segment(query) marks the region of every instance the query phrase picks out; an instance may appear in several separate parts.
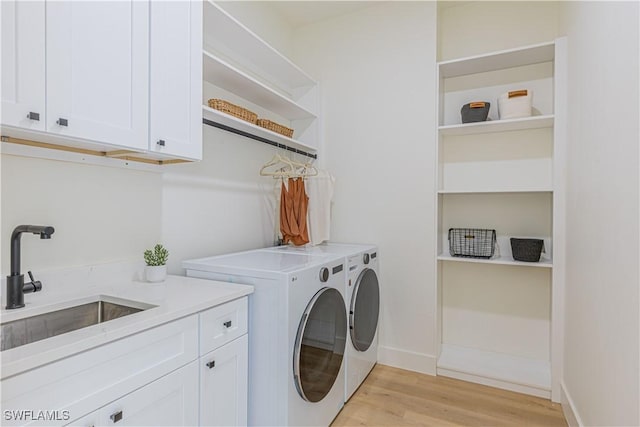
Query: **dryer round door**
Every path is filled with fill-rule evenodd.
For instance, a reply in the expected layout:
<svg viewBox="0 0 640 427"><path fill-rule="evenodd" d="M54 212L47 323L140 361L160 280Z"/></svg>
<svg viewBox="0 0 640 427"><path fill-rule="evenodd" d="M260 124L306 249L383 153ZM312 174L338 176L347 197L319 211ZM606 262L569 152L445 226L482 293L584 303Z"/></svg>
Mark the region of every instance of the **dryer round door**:
<svg viewBox="0 0 640 427"><path fill-rule="evenodd" d="M356 281L352 296L350 305L349 326L351 341L355 349L359 351L366 351L371 345L375 337L378 323L380 300L380 296L378 279L374 270L367 268L361 272Z"/></svg>
<svg viewBox="0 0 640 427"><path fill-rule="evenodd" d="M319 402L330 392L339 374L343 359L346 342L347 319L344 299L338 290L332 288L323 288L315 294L307 306L302 317L298 328L294 350L294 380L298 392L303 399L310 402Z"/></svg>

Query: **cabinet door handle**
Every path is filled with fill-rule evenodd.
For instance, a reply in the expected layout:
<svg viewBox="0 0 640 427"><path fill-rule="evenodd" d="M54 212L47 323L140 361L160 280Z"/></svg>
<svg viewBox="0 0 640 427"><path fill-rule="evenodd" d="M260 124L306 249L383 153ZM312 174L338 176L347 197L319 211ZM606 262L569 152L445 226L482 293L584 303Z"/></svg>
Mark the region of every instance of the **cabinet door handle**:
<svg viewBox="0 0 640 427"><path fill-rule="evenodd" d="M29 112L27 116L27 118L31 120L37 121L41 120L39 118L39 113L33 112Z"/></svg>
<svg viewBox="0 0 640 427"><path fill-rule="evenodd" d="M63 126L67 127L68 125L68 120L63 118L59 118L56 122L59 126Z"/></svg>
<svg viewBox="0 0 640 427"><path fill-rule="evenodd" d="M123 417L123 411L119 411L115 413L110 415L110 418L114 424L120 421Z"/></svg>
<svg viewBox="0 0 640 427"><path fill-rule="evenodd" d="M232 325L232 321L229 320L229 321L224 322L223 324L226 328L230 328Z"/></svg>
<svg viewBox="0 0 640 427"><path fill-rule="evenodd" d="M215 360L213 360L211 361L206 363L206 366L210 369L214 368L215 366Z"/></svg>
<svg viewBox="0 0 640 427"><path fill-rule="evenodd" d="M161 139L157 141L157 145L161 146L165 146L165 140L163 140Z"/></svg>

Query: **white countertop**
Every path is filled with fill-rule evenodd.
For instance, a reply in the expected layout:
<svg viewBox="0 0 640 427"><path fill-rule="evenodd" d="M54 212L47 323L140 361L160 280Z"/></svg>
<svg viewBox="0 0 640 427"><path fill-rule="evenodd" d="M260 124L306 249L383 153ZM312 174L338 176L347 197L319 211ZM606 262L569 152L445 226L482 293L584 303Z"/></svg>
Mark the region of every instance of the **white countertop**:
<svg viewBox="0 0 640 427"><path fill-rule="evenodd" d="M52 291L25 295L26 307L21 309L9 310L2 308L0 315L3 323L97 300L101 296L113 297L157 306L140 312L4 351L0 352L1 364L0 378L6 378L69 356L178 319L247 295L253 292L253 286L235 284L177 276L169 276L165 282L156 284L130 280L125 281L117 280L117 284L101 284L89 286L66 286L58 292Z"/></svg>

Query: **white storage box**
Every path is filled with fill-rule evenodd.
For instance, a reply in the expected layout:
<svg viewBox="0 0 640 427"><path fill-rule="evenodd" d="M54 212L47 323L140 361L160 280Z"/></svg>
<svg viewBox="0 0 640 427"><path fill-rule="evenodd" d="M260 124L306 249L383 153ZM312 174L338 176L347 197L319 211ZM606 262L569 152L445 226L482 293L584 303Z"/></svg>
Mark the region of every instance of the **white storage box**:
<svg viewBox="0 0 640 427"><path fill-rule="evenodd" d="M507 92L499 96L498 101L499 119L509 119L527 117L532 116L532 90L519 90Z"/></svg>

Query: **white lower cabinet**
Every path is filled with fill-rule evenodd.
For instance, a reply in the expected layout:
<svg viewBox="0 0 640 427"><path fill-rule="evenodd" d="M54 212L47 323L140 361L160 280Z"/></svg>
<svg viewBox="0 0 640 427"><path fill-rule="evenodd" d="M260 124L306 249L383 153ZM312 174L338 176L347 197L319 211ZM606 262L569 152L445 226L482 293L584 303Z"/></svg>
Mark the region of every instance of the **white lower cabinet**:
<svg viewBox="0 0 640 427"><path fill-rule="evenodd" d="M198 363L195 361L129 394L82 418L71 423L72 426L109 426L113 425L122 426L193 426L198 424L197 418L198 412Z"/></svg>
<svg viewBox="0 0 640 427"><path fill-rule="evenodd" d="M52 419L19 418L3 419L2 425L145 426L223 426L247 425L248 340L247 333L247 297L243 297L206 310L68 357L2 380L0 384L2 410L7 413L31 408L57 415Z"/></svg>
<svg viewBox="0 0 640 427"><path fill-rule="evenodd" d="M248 337L246 334L231 342L201 357L199 361L200 379L200 426L231 426L247 424L248 355Z"/></svg>

